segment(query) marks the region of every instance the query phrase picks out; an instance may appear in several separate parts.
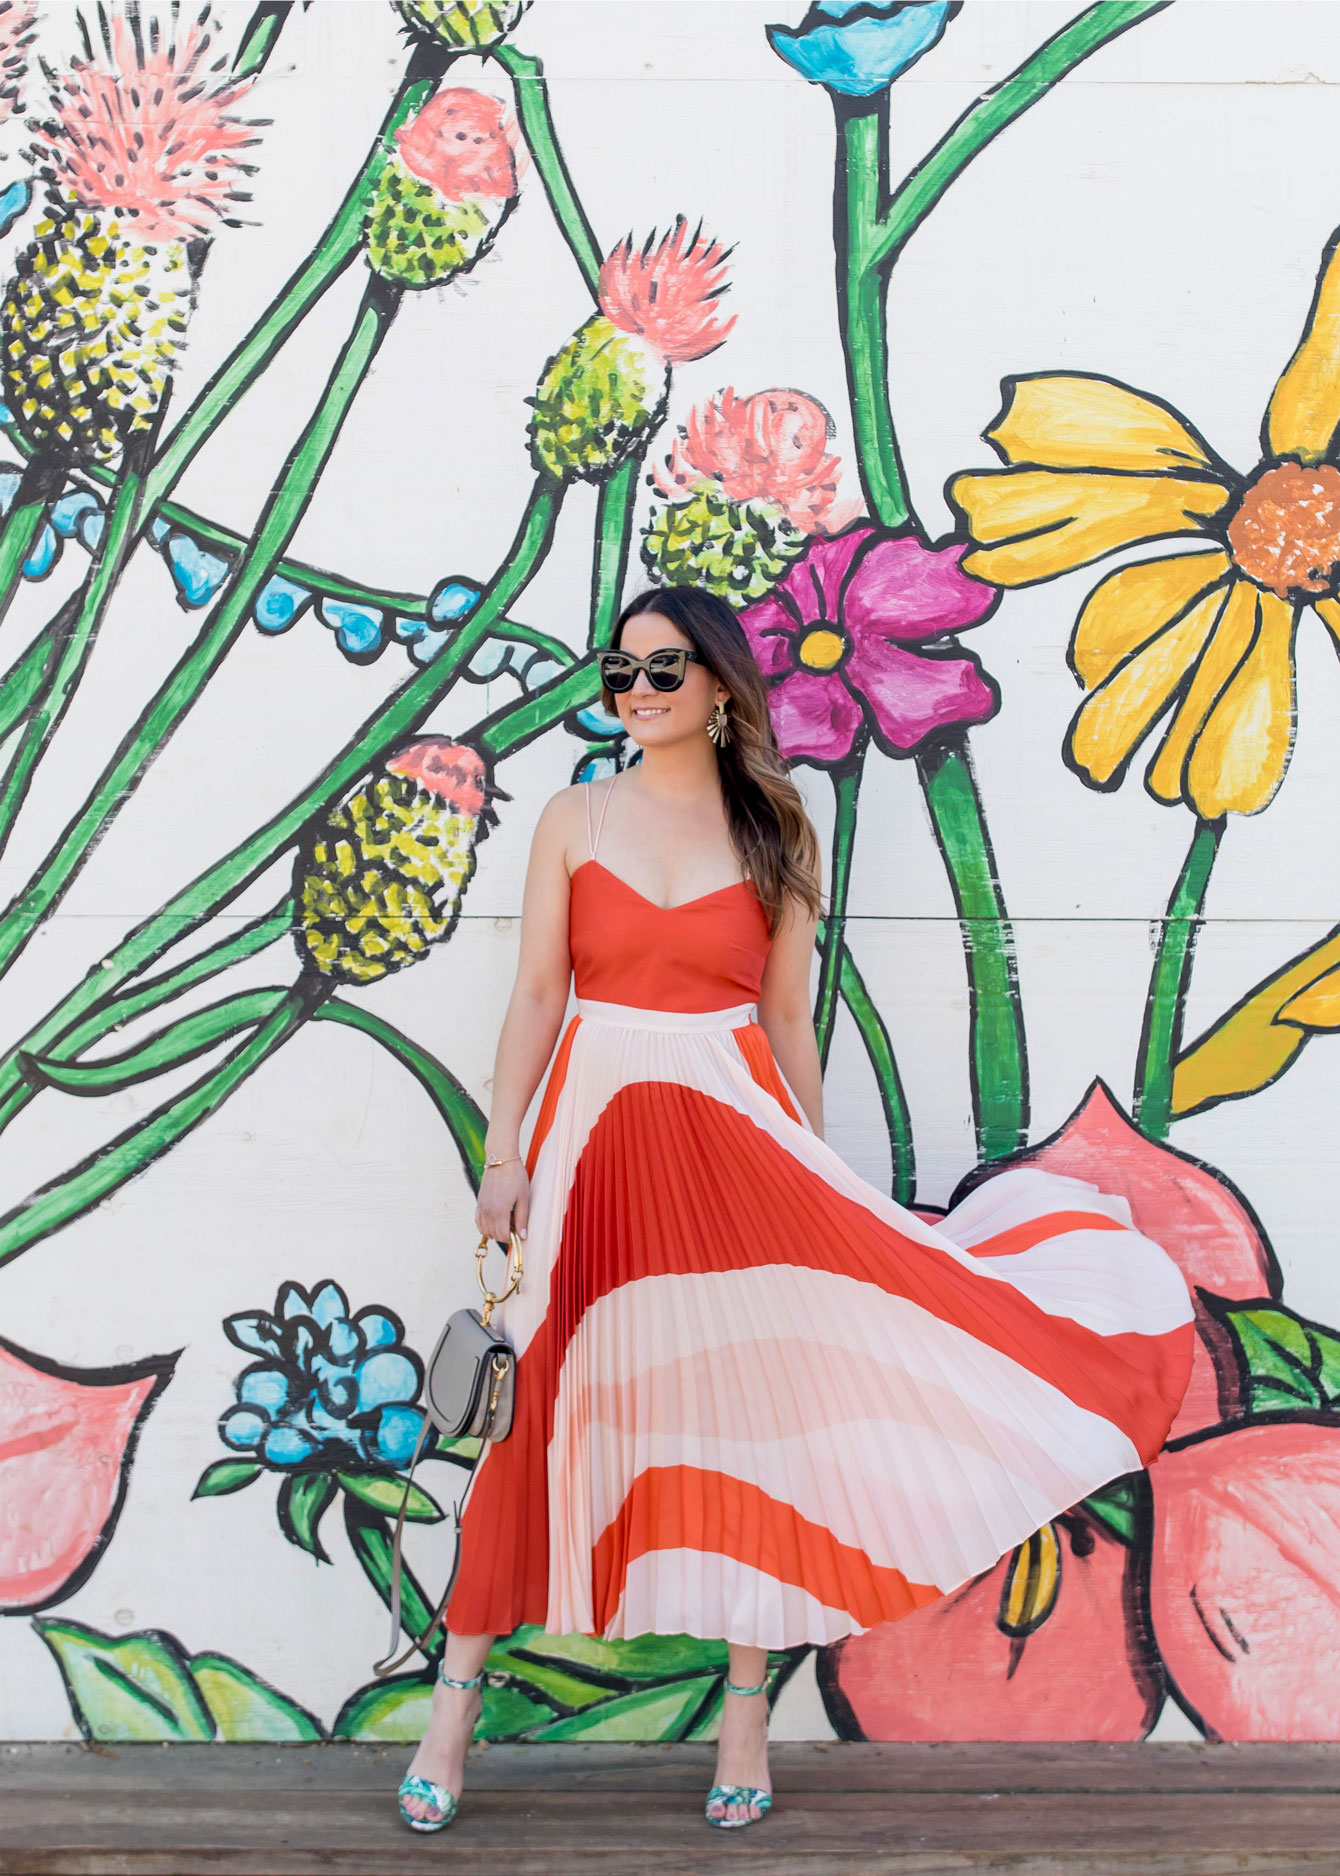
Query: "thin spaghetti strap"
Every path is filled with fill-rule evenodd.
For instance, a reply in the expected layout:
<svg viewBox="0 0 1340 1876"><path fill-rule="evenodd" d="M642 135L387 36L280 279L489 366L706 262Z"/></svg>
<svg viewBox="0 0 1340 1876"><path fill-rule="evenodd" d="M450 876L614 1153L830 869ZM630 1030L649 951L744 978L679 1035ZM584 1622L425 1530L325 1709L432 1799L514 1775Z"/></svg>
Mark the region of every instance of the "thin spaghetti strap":
<svg viewBox="0 0 1340 1876"><path fill-rule="evenodd" d="M605 796L593 835L591 829L590 793L593 783L587 783L587 811L588 839L591 860L595 860L611 796L618 777L617 773L611 780Z"/></svg>

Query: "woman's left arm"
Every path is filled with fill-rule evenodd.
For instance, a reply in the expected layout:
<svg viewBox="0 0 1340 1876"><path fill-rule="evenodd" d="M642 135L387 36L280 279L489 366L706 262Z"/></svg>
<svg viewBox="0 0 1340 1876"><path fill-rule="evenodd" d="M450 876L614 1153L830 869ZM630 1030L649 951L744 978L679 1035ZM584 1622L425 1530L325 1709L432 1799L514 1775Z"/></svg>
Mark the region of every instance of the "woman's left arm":
<svg viewBox="0 0 1340 1876"><path fill-rule="evenodd" d="M767 1035L776 1063L818 1137L823 1138L822 1076L810 1008L810 978L816 932L817 918L793 900L773 939L763 976L758 1007L758 1020Z"/></svg>

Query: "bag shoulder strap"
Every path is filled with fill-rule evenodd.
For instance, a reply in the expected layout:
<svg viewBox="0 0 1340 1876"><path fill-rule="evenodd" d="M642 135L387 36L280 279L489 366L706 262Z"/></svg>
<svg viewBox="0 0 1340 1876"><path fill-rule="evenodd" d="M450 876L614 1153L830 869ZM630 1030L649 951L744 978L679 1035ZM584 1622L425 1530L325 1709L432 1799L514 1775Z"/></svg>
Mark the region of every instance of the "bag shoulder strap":
<svg viewBox="0 0 1340 1876"><path fill-rule="evenodd" d="M462 1538L462 1518L483 1458L482 1451L454 1513L454 1557L446 1588L428 1625L399 1656L395 1658L402 1630L403 1533L414 1473L430 1434L435 1432L432 1420L425 1413L424 1424L412 1457L393 1537L390 1609L391 1632L386 1656L374 1665L373 1674L381 1679L396 1671L418 1651L428 1662L431 1658L428 1645L443 1622L460 1569Z"/></svg>

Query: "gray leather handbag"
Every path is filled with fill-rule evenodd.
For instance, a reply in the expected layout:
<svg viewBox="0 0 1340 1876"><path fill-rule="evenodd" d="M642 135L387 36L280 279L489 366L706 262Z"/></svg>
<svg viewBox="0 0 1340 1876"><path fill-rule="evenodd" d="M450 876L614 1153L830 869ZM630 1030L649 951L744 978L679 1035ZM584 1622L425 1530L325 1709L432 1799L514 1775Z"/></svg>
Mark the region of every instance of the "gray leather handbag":
<svg viewBox="0 0 1340 1876"><path fill-rule="evenodd" d="M392 1673L417 1650L428 1659L428 1645L443 1620L459 1569L461 1552L461 1522L478 1467L455 1509L455 1555L447 1586L429 1625L398 1658L394 1659L401 1632L402 1537L414 1472L430 1435L453 1439L477 1436L488 1443L504 1440L512 1430L515 1396L516 1352L491 1324L494 1307L518 1291L523 1275L522 1244L513 1232L508 1249L508 1280L502 1292L494 1294L485 1281L484 1264L491 1242L483 1237L476 1251L476 1274L484 1300L483 1312L471 1307L454 1312L447 1322L426 1368L424 1394L425 1421L410 1464L394 1534L390 1604L391 1638L386 1657L373 1667L378 1677Z"/></svg>

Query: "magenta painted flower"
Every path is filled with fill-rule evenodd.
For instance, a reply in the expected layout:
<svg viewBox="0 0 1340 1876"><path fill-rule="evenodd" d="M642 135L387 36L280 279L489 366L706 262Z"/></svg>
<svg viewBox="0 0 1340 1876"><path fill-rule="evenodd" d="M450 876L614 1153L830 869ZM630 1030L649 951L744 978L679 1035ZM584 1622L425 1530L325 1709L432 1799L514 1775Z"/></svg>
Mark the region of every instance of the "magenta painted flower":
<svg viewBox="0 0 1340 1876"><path fill-rule="evenodd" d="M912 533L891 536L862 524L833 539L817 538L770 596L739 614L764 675L773 685L770 709L784 757L835 766L847 760L864 726L889 755L909 755L938 732L988 720L999 707L999 691L973 654L961 652L951 636L982 621L996 605L997 590L963 573L960 562L967 544L953 541L931 548Z"/></svg>

